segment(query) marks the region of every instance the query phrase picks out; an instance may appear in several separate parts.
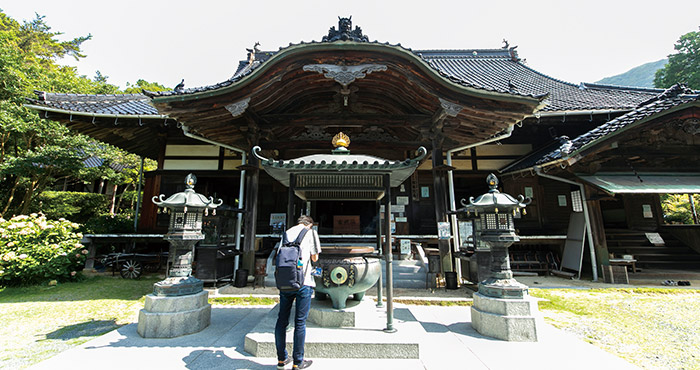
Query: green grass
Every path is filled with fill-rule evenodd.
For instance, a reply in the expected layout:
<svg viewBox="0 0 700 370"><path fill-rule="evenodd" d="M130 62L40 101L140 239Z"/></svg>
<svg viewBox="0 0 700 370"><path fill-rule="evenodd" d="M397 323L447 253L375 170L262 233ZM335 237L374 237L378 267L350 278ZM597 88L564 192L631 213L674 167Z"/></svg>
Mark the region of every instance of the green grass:
<svg viewBox="0 0 700 370"><path fill-rule="evenodd" d="M238 306L261 305L273 305L279 302L279 298L257 297L250 296L248 297L223 297L209 298L209 303L213 305L221 305L228 306L233 305Z"/></svg>
<svg viewBox="0 0 700 370"><path fill-rule="evenodd" d="M697 318L700 308L700 290L689 289L641 288L619 289L607 289L578 290L572 289L530 289L530 295L547 300L539 302L539 307L548 322L643 368L669 368L700 369L700 322Z"/></svg>
<svg viewBox="0 0 700 370"><path fill-rule="evenodd" d="M139 280L128 280L117 277L90 277L80 282L66 283L55 286L40 286L9 288L0 288L0 368L13 369L25 368L114 329L137 320L138 311L143 307L144 295L151 292L158 278L143 278Z"/></svg>
<svg viewBox="0 0 700 370"><path fill-rule="evenodd" d="M443 300L426 300L404 299L397 298L392 300L394 303L398 303L410 305L433 306L441 306L445 307L452 306L472 306L474 302L470 301Z"/></svg>

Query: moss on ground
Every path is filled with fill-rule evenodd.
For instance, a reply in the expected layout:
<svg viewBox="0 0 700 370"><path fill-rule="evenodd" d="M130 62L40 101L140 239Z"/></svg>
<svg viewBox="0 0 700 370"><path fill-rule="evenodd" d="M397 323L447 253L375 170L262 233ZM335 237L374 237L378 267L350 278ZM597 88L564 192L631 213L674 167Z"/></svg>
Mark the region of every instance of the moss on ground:
<svg viewBox="0 0 700 370"><path fill-rule="evenodd" d="M696 320L697 313L700 312L700 291L692 289L637 288L577 290L571 289L531 289L530 293L534 296L546 300L539 303L539 307L548 322L616 355L644 368L667 368L700 369L700 320Z"/></svg>

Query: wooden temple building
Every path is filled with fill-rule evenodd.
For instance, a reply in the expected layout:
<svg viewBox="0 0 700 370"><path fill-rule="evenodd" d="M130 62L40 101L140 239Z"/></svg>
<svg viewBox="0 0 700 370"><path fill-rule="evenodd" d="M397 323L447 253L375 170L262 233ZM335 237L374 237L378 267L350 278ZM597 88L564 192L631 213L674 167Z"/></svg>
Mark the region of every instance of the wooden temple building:
<svg viewBox="0 0 700 370"><path fill-rule="evenodd" d="M488 173L499 175L504 193L529 195L533 200L515 224L523 240L515 246L514 269L533 270L570 268L597 276L611 257L634 256L640 267L700 267L700 225L664 225L659 193L700 193L700 103L697 92L676 86L668 90L566 83L529 68L513 48L448 50L413 50L400 45L372 41L344 17L321 40L291 44L276 51L251 50L231 78L215 85L154 93L114 95L80 95L65 93L39 92L26 105L76 131L158 162L158 169L147 174L138 233L164 233L168 216L159 214L149 200L154 195L180 192L184 176L192 171L199 179L197 191L224 200L220 218L210 230L219 244L233 243L245 253L270 248L266 238L287 214L309 213L317 222L320 236L356 238L378 234L375 201L322 200L307 203L287 192L287 187L264 172L251 150L259 145L262 157L284 161L315 154L330 154L332 138L341 131L351 139L350 151L395 162L417 157L416 148L427 147L427 156L412 175L391 191L391 217L396 251L402 238L440 251L442 272L456 271L466 243L458 218L449 211L459 208L459 200L485 193ZM452 239L438 239L438 223L450 222ZM572 241L571 229L586 234Z"/></svg>

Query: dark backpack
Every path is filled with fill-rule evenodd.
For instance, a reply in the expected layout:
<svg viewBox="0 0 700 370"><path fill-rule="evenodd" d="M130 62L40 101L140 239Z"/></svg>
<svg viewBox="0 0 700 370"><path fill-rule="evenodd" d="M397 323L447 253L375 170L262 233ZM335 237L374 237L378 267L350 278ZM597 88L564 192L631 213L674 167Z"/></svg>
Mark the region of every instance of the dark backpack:
<svg viewBox="0 0 700 370"><path fill-rule="evenodd" d="M287 240L286 232L283 232L282 241L276 255L275 262L275 277L277 288L282 291L292 291L300 289L303 285L304 279L304 269L300 262L302 258L300 244L309 229L304 228L295 240L291 242Z"/></svg>

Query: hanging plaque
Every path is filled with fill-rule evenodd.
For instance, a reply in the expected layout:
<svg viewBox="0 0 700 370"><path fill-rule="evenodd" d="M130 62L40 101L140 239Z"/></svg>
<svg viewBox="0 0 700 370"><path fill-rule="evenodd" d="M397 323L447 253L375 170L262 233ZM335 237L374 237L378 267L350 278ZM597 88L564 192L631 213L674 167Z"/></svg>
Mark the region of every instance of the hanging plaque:
<svg viewBox="0 0 700 370"><path fill-rule="evenodd" d="M443 240L446 239L450 239L451 237L450 227L450 223L448 222L438 222L438 238Z"/></svg>

